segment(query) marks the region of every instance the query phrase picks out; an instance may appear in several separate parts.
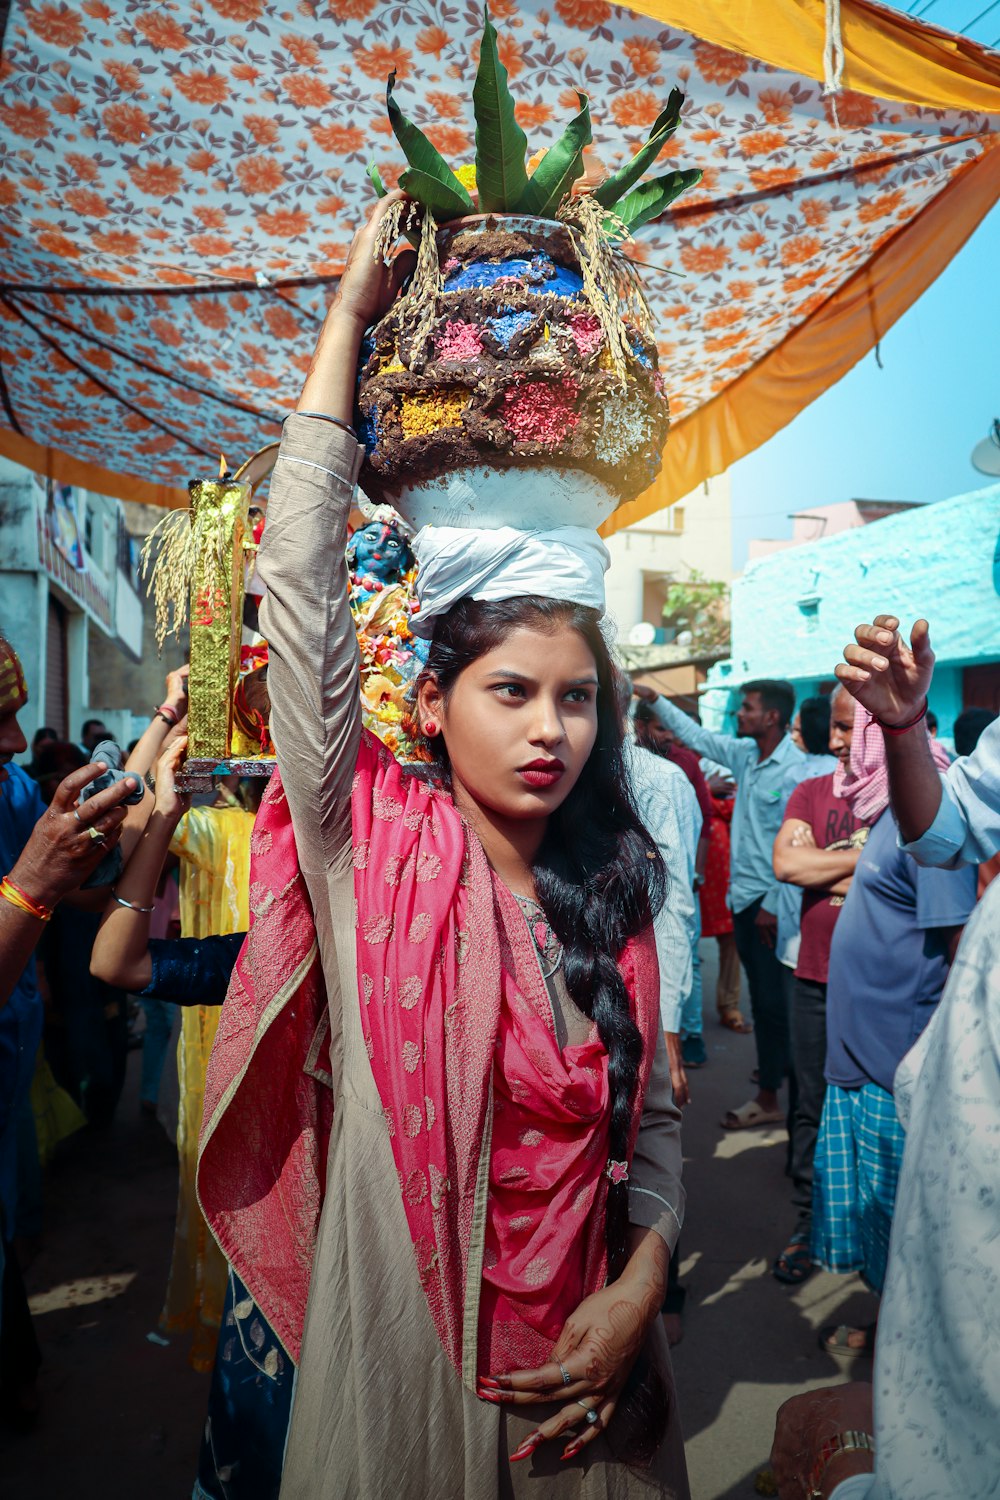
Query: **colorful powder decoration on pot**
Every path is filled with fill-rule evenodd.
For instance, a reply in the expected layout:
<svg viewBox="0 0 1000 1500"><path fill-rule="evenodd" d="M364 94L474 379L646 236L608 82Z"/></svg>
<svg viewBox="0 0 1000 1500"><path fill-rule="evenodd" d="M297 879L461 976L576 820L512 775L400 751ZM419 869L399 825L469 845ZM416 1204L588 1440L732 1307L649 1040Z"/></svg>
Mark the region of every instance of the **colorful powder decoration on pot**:
<svg viewBox="0 0 1000 1500"><path fill-rule="evenodd" d="M529 380L520 382L506 391L504 397L504 424L516 439L555 448L578 424L581 418L574 407L580 391L576 381L567 377L557 381Z"/></svg>
<svg viewBox="0 0 1000 1500"><path fill-rule="evenodd" d="M482 337L478 326L470 321L452 320L447 323L435 341L435 351L439 359L463 362L472 360L483 353Z"/></svg>
<svg viewBox="0 0 1000 1500"><path fill-rule="evenodd" d="M435 433L444 428L460 426L462 413L467 404L467 392L433 389L429 391L404 396L401 405L401 424L405 438L425 436Z"/></svg>

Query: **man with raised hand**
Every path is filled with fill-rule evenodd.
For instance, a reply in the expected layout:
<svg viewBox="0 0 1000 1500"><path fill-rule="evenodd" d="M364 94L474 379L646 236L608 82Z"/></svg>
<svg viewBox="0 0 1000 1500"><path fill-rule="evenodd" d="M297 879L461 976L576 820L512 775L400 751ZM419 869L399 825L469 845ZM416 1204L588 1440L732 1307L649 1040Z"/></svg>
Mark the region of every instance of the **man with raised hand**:
<svg viewBox="0 0 1000 1500"><path fill-rule="evenodd" d="M923 619L915 621L908 646L900 633L898 617L881 615L855 629L855 642L844 649L845 661L835 668L840 681L880 724L885 737L891 799L904 847L922 864L950 866L984 862L1000 849L1000 720L994 720L984 731L972 756L955 760L943 778L934 763L926 734L909 733L925 718L934 662L928 623Z"/></svg>

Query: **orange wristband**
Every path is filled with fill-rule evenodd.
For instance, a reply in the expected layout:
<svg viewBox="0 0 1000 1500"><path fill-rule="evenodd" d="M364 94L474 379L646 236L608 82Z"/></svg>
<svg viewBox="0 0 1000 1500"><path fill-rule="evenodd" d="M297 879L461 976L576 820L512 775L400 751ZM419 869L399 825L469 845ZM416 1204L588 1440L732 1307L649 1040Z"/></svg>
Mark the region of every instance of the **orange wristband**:
<svg viewBox="0 0 1000 1500"><path fill-rule="evenodd" d="M0 896L6 900L12 905L43 922L49 921L52 915L52 909L33 899L6 875L0 882Z"/></svg>

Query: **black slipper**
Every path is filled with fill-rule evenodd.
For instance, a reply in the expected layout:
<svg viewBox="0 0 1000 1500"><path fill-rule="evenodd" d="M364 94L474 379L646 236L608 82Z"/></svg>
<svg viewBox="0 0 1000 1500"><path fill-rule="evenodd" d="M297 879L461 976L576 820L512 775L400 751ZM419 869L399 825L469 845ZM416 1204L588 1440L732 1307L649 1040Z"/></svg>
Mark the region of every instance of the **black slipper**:
<svg viewBox="0 0 1000 1500"><path fill-rule="evenodd" d="M774 1278L783 1284L796 1285L801 1284L813 1273L814 1267L811 1255L810 1236L807 1231L797 1231L792 1237L788 1245L775 1260L771 1268Z"/></svg>

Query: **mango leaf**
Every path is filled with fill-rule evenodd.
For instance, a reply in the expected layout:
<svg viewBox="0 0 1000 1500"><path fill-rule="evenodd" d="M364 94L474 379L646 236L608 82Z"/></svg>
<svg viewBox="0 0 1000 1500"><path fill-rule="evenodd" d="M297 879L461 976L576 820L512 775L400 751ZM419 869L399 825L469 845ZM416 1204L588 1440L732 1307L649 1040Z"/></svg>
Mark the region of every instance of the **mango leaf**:
<svg viewBox="0 0 1000 1500"><path fill-rule="evenodd" d="M416 201L430 210L438 221L442 222L462 216L468 212L473 203L464 189L459 193L452 190L450 185L411 166L402 173L399 180L399 187Z"/></svg>
<svg viewBox="0 0 1000 1500"><path fill-rule="evenodd" d="M701 180L702 174L700 168L681 171L675 171L641 184L616 205L614 211L631 232L661 215L674 200Z"/></svg>
<svg viewBox="0 0 1000 1500"><path fill-rule="evenodd" d="M646 171L650 169L666 143L674 134L680 121L680 114L685 96L675 88L670 94L667 104L654 123L645 143L630 161L613 173L595 189L593 197L604 207L610 208L636 184Z"/></svg>
<svg viewBox="0 0 1000 1500"><path fill-rule="evenodd" d="M485 21L478 69L473 92L473 101L476 124L476 175L480 212L507 212L525 191L528 181L525 165L527 138L516 120L513 98L509 92L507 71L499 57L497 46L497 33L485 8Z"/></svg>
<svg viewBox="0 0 1000 1500"><path fill-rule="evenodd" d="M513 207L513 211L544 217L554 212L573 184L584 173L583 148L590 143L592 137L588 98L586 94L577 92L581 108L579 114L572 120L556 143L547 150L528 182L525 190Z"/></svg>
<svg viewBox="0 0 1000 1500"><path fill-rule="evenodd" d="M373 158L367 169L366 174L370 180L377 197L385 196L387 191L378 168L377 164Z"/></svg>
<svg viewBox="0 0 1000 1500"><path fill-rule="evenodd" d="M458 178L422 131L403 114L393 97L396 76L395 70L388 76L386 98L390 123L409 164L421 178L444 187L453 196L457 196L462 206L458 212L468 212L474 209L473 200ZM422 197L418 199L436 212L430 201ZM406 189L401 177L400 185Z"/></svg>

